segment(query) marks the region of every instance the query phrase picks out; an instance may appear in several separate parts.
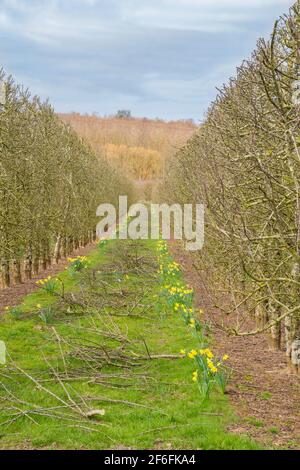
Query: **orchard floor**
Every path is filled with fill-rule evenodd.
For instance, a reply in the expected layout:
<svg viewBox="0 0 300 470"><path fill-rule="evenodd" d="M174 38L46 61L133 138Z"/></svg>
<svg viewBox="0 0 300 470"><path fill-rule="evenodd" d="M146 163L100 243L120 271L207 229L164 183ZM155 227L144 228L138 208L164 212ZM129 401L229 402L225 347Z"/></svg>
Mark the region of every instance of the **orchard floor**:
<svg viewBox="0 0 300 470"><path fill-rule="evenodd" d="M73 270L71 265L60 273L52 280L22 299L14 299L18 306L0 317L0 339L5 342L8 351L6 364L0 367L0 449L135 449L254 450L262 447L244 433L236 433L235 428L240 423L227 398L215 387L209 400L204 400L192 378L196 363L180 351L183 347L187 352L198 347L195 332L161 297L163 282L159 273L158 254L155 242L137 243L112 241L95 247L88 255L89 264L79 271Z"/></svg>
<svg viewBox="0 0 300 470"><path fill-rule="evenodd" d="M239 434L247 434L266 446L271 445L278 448L300 449L300 379L288 373L286 366L285 351L271 352L268 348L267 340L264 335L245 337L235 337L229 336L215 326L213 332L215 348L221 352L225 352L230 355L230 364L234 370L234 375L229 390L230 400L241 419L239 425L232 425L227 428L232 432ZM180 263L186 281L194 288L196 305L204 310L207 317L211 317L217 322L221 315L215 308L205 281L205 273L196 270L191 256L188 252L181 250L179 246L173 242L170 247L176 261Z"/></svg>
<svg viewBox="0 0 300 470"><path fill-rule="evenodd" d="M288 374L285 368L285 356L284 351L274 353L268 350L267 342L264 336L249 337L243 338L229 337L216 328L213 333L215 349L221 354L230 354L230 365L234 370L234 374L228 390L229 399L240 419L237 421L233 419L227 420L226 429L230 434L247 435L260 443L263 447L300 449L300 383L299 379ZM171 250L176 260L180 263L186 282L194 288L196 297L195 299L197 306L202 308L217 320L219 314L213 306L205 281L205 275L196 271L191 256L172 243ZM63 260L58 265L54 265L32 280L5 290L0 291L0 312L7 306L19 305L24 297L37 290L36 281L49 275L53 276L65 269L67 262ZM95 248L94 244L78 250L77 255L86 255ZM16 444L14 448L32 448L31 440ZM159 438L155 441L157 446L163 448L164 444ZM57 448L57 443L48 443L47 448Z"/></svg>

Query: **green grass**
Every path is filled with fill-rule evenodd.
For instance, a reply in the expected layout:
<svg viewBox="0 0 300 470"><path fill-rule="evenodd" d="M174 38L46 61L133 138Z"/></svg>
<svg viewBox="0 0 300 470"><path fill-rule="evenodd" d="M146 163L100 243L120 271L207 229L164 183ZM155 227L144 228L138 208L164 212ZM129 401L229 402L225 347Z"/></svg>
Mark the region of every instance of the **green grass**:
<svg viewBox="0 0 300 470"><path fill-rule="evenodd" d="M123 334L127 334L132 343L128 348L135 353L147 355L145 344L152 355L169 354L178 354L180 349L193 349L195 340L181 317L163 309L158 309L154 301L159 291L158 280L144 273L132 273L128 279L117 271L110 276L110 289L119 289L121 284L127 300L132 300L139 289L144 289L142 304L148 306L141 316L109 316L113 313L124 314L127 310L123 304L118 308L89 308L84 316L81 312L67 315L57 300L40 289L25 298L21 308L26 317L17 321L8 314L3 317L0 324L0 339L5 341L10 357L6 368L0 366L0 381L7 388L0 392L8 400L0 402L0 449L21 447L79 449L111 449L122 448L145 449L161 448L188 449L257 449L258 445L246 437L226 432L227 426L237 421L225 395L214 392L210 399L203 403L197 385L192 382L193 362L188 359L162 359L145 361L137 367L128 370L125 374L141 374L147 377L147 381L136 378L131 387L119 389L93 383L92 378L66 382L67 391L76 402L80 402L79 396L96 400L88 402L90 409L105 409L106 413L99 421L76 419L76 422L29 414L37 423L32 422L28 416L20 417L8 425L2 424L10 418L12 403L19 409L26 410L36 407L50 408L61 404L58 400L42 390L24 375L15 371L12 361L62 399L67 400L65 392L57 381L49 383L41 381L50 378L49 363L55 370L63 371L64 367L57 343L54 339L53 326L61 337L68 337L75 326L90 327L92 321L103 329L113 322L113 328ZM111 241L103 248L94 250L90 255L90 272L94 269L101 273L105 266L119 260L113 253L119 242ZM82 289L88 290L87 273L73 277L66 270L59 277L63 280L66 292L78 293ZM58 316L47 326L38 318L36 304L44 306L52 304ZM141 242L141 253L147 252L147 256L156 257L154 242ZM98 397L135 403L143 406L103 402ZM71 371L80 365L80 360L67 359ZM105 366L104 373L117 373L118 369ZM107 347L116 347L115 341L103 339ZM7 397L8 389L14 395L14 399ZM87 368L83 375L93 376ZM91 333L90 340L100 338ZM69 412L71 419L75 419L76 414ZM84 334L76 330L78 339ZM108 293L106 298L111 299L116 297ZM15 397L23 402L16 405ZM95 291L102 295L102 288ZM122 259L121 251L116 251Z"/></svg>
<svg viewBox="0 0 300 470"><path fill-rule="evenodd" d="M43 307L50 305L55 303L56 299L52 296L48 294L42 289L39 289L34 292L26 296L23 301L21 306L24 313L29 313L36 309L36 305L40 304ZM55 276L62 282L64 286L65 292L70 292L78 289L78 283L75 277L70 276L69 272L66 270ZM89 255L89 260L91 268L99 264L103 260L105 256L104 251L104 247L101 247L92 251Z"/></svg>

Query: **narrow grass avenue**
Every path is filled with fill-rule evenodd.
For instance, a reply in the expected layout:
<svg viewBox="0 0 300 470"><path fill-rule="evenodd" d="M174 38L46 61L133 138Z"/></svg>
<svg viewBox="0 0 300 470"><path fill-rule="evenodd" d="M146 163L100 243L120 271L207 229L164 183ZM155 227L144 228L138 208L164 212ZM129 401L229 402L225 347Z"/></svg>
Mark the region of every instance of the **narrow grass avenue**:
<svg viewBox="0 0 300 470"><path fill-rule="evenodd" d="M186 356L195 351L199 360L207 355L199 352L199 332L208 347L213 340L208 329L203 327L189 302L189 317L179 316L180 304L176 299L170 300L160 254L168 256L169 278L174 268L174 282L184 285L179 266L175 265L159 241L117 241L101 242L86 259L70 259L69 267L55 278L45 280L37 291L27 296L18 308L11 309L2 316L0 326L0 339L4 341L8 352L6 366L0 366L0 448L113 449L258 449L258 445L247 437L228 432L227 427L238 420L220 388L212 386L206 399L201 392L201 370L195 370L195 361Z"/></svg>

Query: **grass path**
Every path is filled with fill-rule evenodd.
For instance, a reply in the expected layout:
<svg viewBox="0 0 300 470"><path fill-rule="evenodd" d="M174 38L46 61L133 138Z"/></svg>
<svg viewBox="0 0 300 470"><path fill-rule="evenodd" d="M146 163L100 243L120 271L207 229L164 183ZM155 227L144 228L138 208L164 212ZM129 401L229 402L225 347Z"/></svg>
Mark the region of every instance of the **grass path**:
<svg viewBox="0 0 300 470"><path fill-rule="evenodd" d="M156 246L155 242L109 241L90 253L88 267L77 272L70 269L59 275L53 289L48 285L25 298L23 304L1 318L0 329L0 340L5 341L9 355L6 366L0 366L0 448L127 449L253 449L258 447L246 437L228 433L225 427L236 420L225 396L215 391L210 400L203 403L197 385L191 381L194 365L189 359L177 357L182 348L189 350L195 348L195 339L181 318L159 301L161 288L159 281ZM175 359L160 357L175 355Z"/></svg>

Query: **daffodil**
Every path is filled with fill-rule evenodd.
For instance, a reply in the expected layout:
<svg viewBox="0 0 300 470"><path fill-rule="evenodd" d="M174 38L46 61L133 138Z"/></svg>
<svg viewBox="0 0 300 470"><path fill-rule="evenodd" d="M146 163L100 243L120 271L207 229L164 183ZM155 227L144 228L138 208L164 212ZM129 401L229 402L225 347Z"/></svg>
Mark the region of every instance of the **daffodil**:
<svg viewBox="0 0 300 470"><path fill-rule="evenodd" d="M207 354L207 357L211 359L214 358L214 354L212 353L210 349L207 349L206 356Z"/></svg>
<svg viewBox="0 0 300 470"><path fill-rule="evenodd" d="M197 355L198 354L196 350L192 350L188 355L188 356L190 359L194 359Z"/></svg>
<svg viewBox="0 0 300 470"><path fill-rule="evenodd" d="M224 362L228 361L229 360L229 356L226 354L225 354L222 359Z"/></svg>
<svg viewBox="0 0 300 470"><path fill-rule="evenodd" d="M193 372L192 376L192 380L195 382L197 382L198 378L198 371L194 371L196 372Z"/></svg>
<svg viewBox="0 0 300 470"><path fill-rule="evenodd" d="M208 358L207 359L207 364L212 373L214 373L214 374L218 372L218 369L217 368L212 361Z"/></svg>
<svg viewBox="0 0 300 470"><path fill-rule="evenodd" d="M214 358L214 355L211 350L207 348L208 349L201 349L199 352L199 353L201 356L205 356L210 359Z"/></svg>

